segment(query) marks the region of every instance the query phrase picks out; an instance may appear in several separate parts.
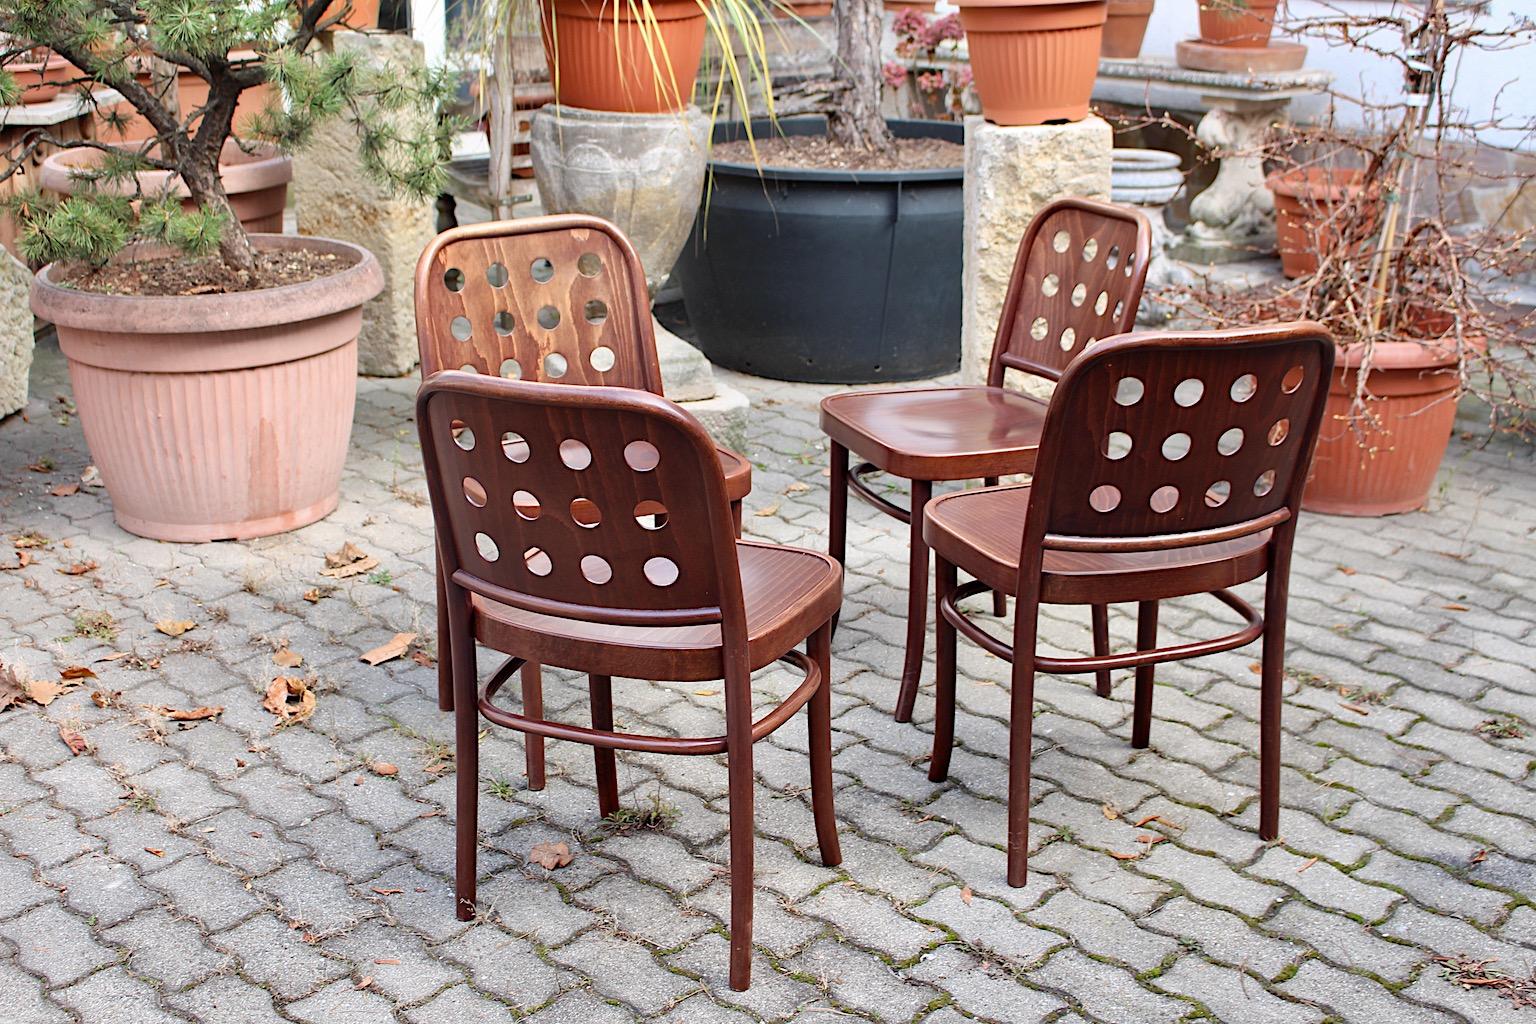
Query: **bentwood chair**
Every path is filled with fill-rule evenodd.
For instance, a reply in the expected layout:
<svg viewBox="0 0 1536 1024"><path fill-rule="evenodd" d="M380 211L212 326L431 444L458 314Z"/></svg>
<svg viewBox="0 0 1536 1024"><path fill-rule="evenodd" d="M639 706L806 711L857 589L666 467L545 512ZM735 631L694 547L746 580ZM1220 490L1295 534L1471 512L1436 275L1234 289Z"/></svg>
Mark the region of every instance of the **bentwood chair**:
<svg viewBox="0 0 1536 1024"><path fill-rule="evenodd" d="M846 551L847 493L851 491L879 510L909 525L909 579L905 657L895 719L910 720L921 673L926 632L929 556L922 534L923 512L936 481L982 480L994 485L1002 475L1032 473L1047 402L1003 387L1009 369L1055 382L1071 362L1100 339L1132 329L1147 273L1151 235L1150 222L1136 209L1079 198L1066 198L1047 205L1035 216L1021 240L996 333L986 385L850 392L828 396L821 404L821 427L831 440L830 554L844 563ZM911 481L911 504L905 509L874 492L864 478L879 471ZM1107 610L1095 605L1092 631L1100 650L1108 641ZM1110 682L1108 671L1099 674L1099 693L1108 697ZM994 612L1004 614L1004 597L994 596ZM864 460L849 472L849 451Z"/></svg>
<svg viewBox="0 0 1536 1024"><path fill-rule="evenodd" d="M664 398L632 389L533 383L448 371L430 377L419 392L417 411L444 580L456 725L457 797L456 907L461 921L473 917L476 886L479 718L535 736L577 741L594 747L600 814L619 809L615 749L661 753L726 755L730 809L731 987L749 986L753 891L753 746L806 706L813 815L824 865L841 863L833 807L830 728L830 622L841 602L841 567L826 554L736 539L716 447L695 419ZM724 736L680 738L614 731L611 676L656 680L724 680ZM494 702L503 683L525 660L589 673L591 728L546 720L539 709L506 710ZM779 660L803 672L804 680L786 699L754 722L750 673ZM477 692L476 642L512 656Z"/></svg>
<svg viewBox="0 0 1536 1024"><path fill-rule="evenodd" d="M1008 882L1021 887L1027 879L1033 689L1036 672L1080 673L1135 668L1132 746L1143 749L1149 743L1155 664L1236 649L1262 636L1259 706L1260 835L1270 841L1278 834L1282 686L1289 573L1296 522L1335 356L1327 330L1314 323L1217 332L1131 335L1110 339L1079 358L1061 377L1047 414L1031 485L976 489L939 497L927 506L923 535L937 556L937 703L930 780L946 778L954 736L957 629L988 651L1012 661L1008 828ZM1066 659L1036 655L1039 605L1105 603L1138 602L1137 648L1132 652ZM1243 617L1243 627L1223 637L1162 647L1157 645L1157 609L1160 600L1208 593ZM988 633L960 612L959 601L988 590L1016 595L1012 645ZM1228 588L1266 575L1262 615ZM976 578L958 586L957 568Z"/></svg>
<svg viewBox="0 0 1536 1024"><path fill-rule="evenodd" d="M415 286L415 311L423 378L443 369L458 369L515 379L637 388L662 395L662 380L657 358L644 270L631 244L617 227L602 219L581 215L560 215L464 226L439 234L418 259ZM741 455L718 449L738 536L741 528L741 501L751 490L751 464ZM448 680L446 623L439 614L439 707L452 711L452 690ZM527 739L527 773L531 790L544 787L543 744L538 736ZM537 663L529 663L522 672L523 699L537 713L541 698Z"/></svg>

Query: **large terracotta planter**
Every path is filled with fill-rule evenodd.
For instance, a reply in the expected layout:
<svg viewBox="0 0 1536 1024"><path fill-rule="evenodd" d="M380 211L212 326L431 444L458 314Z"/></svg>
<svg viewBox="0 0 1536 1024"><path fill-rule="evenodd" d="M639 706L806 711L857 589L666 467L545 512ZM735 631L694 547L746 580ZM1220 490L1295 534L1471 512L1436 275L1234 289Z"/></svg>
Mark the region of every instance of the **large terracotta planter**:
<svg viewBox="0 0 1536 1024"><path fill-rule="evenodd" d="M1217 46L1259 48L1267 46L1272 33L1280 0L1197 0L1200 38L1203 42Z"/></svg>
<svg viewBox="0 0 1536 1024"><path fill-rule="evenodd" d="M261 144L248 153L232 140L226 143L221 155L220 176L241 225L249 232L281 233L288 186L293 176L292 160L269 144ZM44 189L68 195L87 187L74 175L78 169L98 164L103 154L95 149L78 148L58 151L45 159L39 173L39 182ZM137 176L143 193L147 196L164 193L170 177L169 171L141 171ZM132 189L124 182L94 182L94 188L131 193ZM174 190L188 208L193 205L185 186L178 181Z"/></svg>
<svg viewBox="0 0 1536 1024"><path fill-rule="evenodd" d="M647 2L655 20L654 55L645 42L646 26L636 19L636 9L626 0L542 0L542 37L559 104L589 109L633 113L659 113L679 110L690 103L704 45L707 22L697 0L635 0L635 7Z"/></svg>
<svg viewBox="0 0 1536 1024"><path fill-rule="evenodd" d="M1419 509L1426 503L1454 426L1459 378L1455 348L1406 342L1376 344L1366 382L1374 422L1350 423L1349 410L1358 384L1362 352L1357 347L1341 348L1330 385L1321 432L1303 499L1304 508L1323 513L1357 516L1377 516Z"/></svg>
<svg viewBox="0 0 1536 1024"><path fill-rule="evenodd" d="M336 507L355 401L356 340L361 324L361 305L383 289L382 271L371 253L345 242L309 237L259 235L252 238L261 249L316 249L356 261L336 275L259 292L178 297L144 297L98 294L57 286L47 266L35 278L31 293L32 312L56 325L87 444L111 499L117 523L130 532L155 539L188 542L249 538L293 529L323 517Z"/></svg>
<svg viewBox="0 0 1536 1024"><path fill-rule="evenodd" d="M977 92L985 118L999 125L1021 125L1080 120L1088 115L1091 92L1097 72L1101 38L1108 11L1104 0L958 0Z"/></svg>
<svg viewBox="0 0 1536 1024"><path fill-rule="evenodd" d="M1107 19L1104 27L1100 53L1102 57L1118 59L1132 59L1139 56L1154 6L1154 0L1108 0Z"/></svg>
<svg viewBox="0 0 1536 1024"><path fill-rule="evenodd" d="M63 84L76 77L76 70L70 62L61 56L48 52L44 59L27 61L17 60L4 65L4 70L11 74L18 88L22 89L22 104L31 104L47 102L56 98Z"/></svg>
<svg viewBox="0 0 1536 1024"><path fill-rule="evenodd" d="M1318 270L1318 254L1340 244L1339 233L1328 221L1341 204L1357 200L1365 186L1362 172L1358 169L1311 167L1291 169L1270 174L1265 181L1274 196L1276 216L1277 244L1283 273L1290 278L1305 277Z"/></svg>

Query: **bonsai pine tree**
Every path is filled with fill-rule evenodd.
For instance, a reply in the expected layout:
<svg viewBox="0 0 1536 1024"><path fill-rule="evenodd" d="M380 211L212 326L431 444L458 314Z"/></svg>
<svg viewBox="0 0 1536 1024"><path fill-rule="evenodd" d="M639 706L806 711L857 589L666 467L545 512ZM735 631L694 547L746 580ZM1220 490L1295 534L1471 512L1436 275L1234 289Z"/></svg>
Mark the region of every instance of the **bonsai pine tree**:
<svg viewBox="0 0 1536 1024"><path fill-rule="evenodd" d="M273 86L270 103L245 130L240 145L263 140L289 151L303 146L326 118L341 117L355 128L365 170L385 184L410 196L436 196L456 126L438 113L451 88L442 72L372 67L359 53L323 47L327 34L350 15L351 0L5 0L0 5L0 64L42 47L67 59L78 72L67 87L81 95L103 123L120 126L128 120L122 109L99 107L95 93L112 88L151 126L153 134L144 141L118 144L56 137L44 128L27 131L0 160L0 181L17 172L42 147L96 149L103 157L84 177L116 187L88 188L61 201L24 193L9 201L23 227L22 254L36 264L71 259L99 265L136 240L166 243L193 257L216 259L232 270L250 270L258 254L235 216L220 179L219 158L232 133L240 95L267 82ZM144 195L135 174L147 170L168 171L191 196L186 209L175 195ZM180 72L195 75L208 84L207 102L190 110L179 109L175 79ZM0 105L20 102L16 81L0 68Z"/></svg>
<svg viewBox="0 0 1536 1024"><path fill-rule="evenodd" d="M883 5L880 0L837 0L834 9L838 30L837 69L841 87L828 113L828 135L834 141L852 148L886 152L894 148L894 140L880 108L883 83L881 49Z"/></svg>

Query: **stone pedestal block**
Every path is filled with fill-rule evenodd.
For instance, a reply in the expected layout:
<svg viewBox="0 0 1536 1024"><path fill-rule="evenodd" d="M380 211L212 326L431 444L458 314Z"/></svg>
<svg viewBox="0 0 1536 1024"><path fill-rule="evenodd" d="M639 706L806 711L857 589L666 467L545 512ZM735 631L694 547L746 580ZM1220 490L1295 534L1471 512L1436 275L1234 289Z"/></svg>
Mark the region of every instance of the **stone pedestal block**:
<svg viewBox="0 0 1536 1024"><path fill-rule="evenodd" d="M346 240L370 250L377 258L386 278L383 292L363 306L363 322L358 341L359 372L364 375L400 376L410 372L418 360L413 300L415 264L421 252L436 233L434 201L399 197L375 182L362 169L355 130L342 119L330 119L318 130L312 143L295 156L293 188L298 233ZM369 61L403 68L423 61L422 45L405 36L336 32L336 48L359 49Z"/></svg>
<svg viewBox="0 0 1536 1024"><path fill-rule="evenodd" d="M29 379L34 347L34 319L29 304L29 292L33 274L4 248L0 248L0 418L21 410L27 404Z"/></svg>
<svg viewBox="0 0 1536 1024"><path fill-rule="evenodd" d="M1108 199L1111 188L1112 131L1107 123L1093 116L1070 124L1008 127L991 124L978 116L966 119L966 160L964 189L965 239L963 271L962 380L969 384L984 383L998 321L1020 240L1035 212L1052 200L1071 195Z"/></svg>

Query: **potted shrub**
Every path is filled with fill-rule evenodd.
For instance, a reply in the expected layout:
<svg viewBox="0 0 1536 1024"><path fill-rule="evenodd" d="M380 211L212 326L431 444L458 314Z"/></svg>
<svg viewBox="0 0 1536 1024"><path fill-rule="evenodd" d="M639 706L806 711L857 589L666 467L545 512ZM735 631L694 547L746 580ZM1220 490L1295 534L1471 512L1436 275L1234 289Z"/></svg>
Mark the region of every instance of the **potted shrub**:
<svg viewBox="0 0 1536 1024"><path fill-rule="evenodd" d="M837 78L779 91L772 101L780 116L776 130L765 121L717 125L709 188L674 272L683 289L688 325L704 354L719 365L781 379L845 382L914 379L953 369L959 362L963 212L963 124L941 121L889 121L882 115L881 0L838 0L833 10L838 26Z"/></svg>
<svg viewBox="0 0 1536 1024"><path fill-rule="evenodd" d="M1280 0L1197 0L1200 41L1213 45L1229 47L1262 48L1268 45L1274 26Z"/></svg>
<svg viewBox="0 0 1536 1024"><path fill-rule="evenodd" d="M1475 155L1460 147L1476 133L1442 94L1454 69L1483 47L1507 48L1512 40L1536 38L1530 25L1479 23L1480 12L1432 3L1422 10L1408 9L1397 22L1403 52L1418 48L1407 68L1406 99L1357 131L1341 131L1332 117L1277 137L1265 154L1276 171L1270 179L1281 205L1281 255L1295 281L1250 291L1192 290L1186 309L1223 324L1311 318L1328 326L1340 345L1325 418L1303 502L1313 510L1346 515L1381 515L1423 507L1452 433L1459 398L1470 392L1488 406L1491 427L1528 435L1535 389L1536 317L1501 290L1515 273L1528 272L1536 246L1536 231L1501 222L1467 223L1460 198L1470 183L1485 189L1498 185L1499 175L1472 170ZM1307 30L1333 38L1359 38L1386 25L1371 16L1342 15L1312 23ZM1532 118L1495 118L1499 129L1529 131ZM1372 52L1386 43L1373 37Z"/></svg>
<svg viewBox="0 0 1536 1024"><path fill-rule="evenodd" d="M954 60L965 33L956 14L939 17L914 9L906 9L895 15L892 28L896 38L895 53L902 61L889 61L883 66L882 73L886 85L899 94L906 92L906 107L911 117L947 120L961 120L964 92L972 84L973 76L969 65Z"/></svg>
<svg viewBox="0 0 1536 1024"><path fill-rule="evenodd" d="M241 94L270 81L285 98L260 114L251 134L284 149L304 144L320 118L344 115L355 127L371 173L405 191L436 195L453 127L434 116L447 91L439 75L373 71L345 53L317 52L317 35L339 23L348 8L326 15L328 0L248 7L211 0L189 0L161 24L145 9L99 0L70 0L0 8L0 32L56 51L93 80L110 84L157 130L154 138L124 149L91 140L38 139L68 150L95 149L97 186L60 199L27 195L14 204L24 226L21 246L27 258L44 265L33 282L32 309L56 326L69 367L83 431L122 527L145 536L184 541L250 537L295 528L334 509L353 411L360 306L382 288L382 272L369 252L338 241L247 232L237 219L219 171ZM207 81L209 101L198 110L178 112L134 77L133 57L148 52ZM145 171L159 172L165 191L148 192ZM403 128L401 110L420 111L415 132ZM254 40L259 61L235 57Z"/></svg>
<svg viewBox="0 0 1536 1024"><path fill-rule="evenodd" d="M1097 70L1103 28L1107 17L1107 0L957 0L983 116L999 125L1021 125L1080 120L1087 116Z"/></svg>

